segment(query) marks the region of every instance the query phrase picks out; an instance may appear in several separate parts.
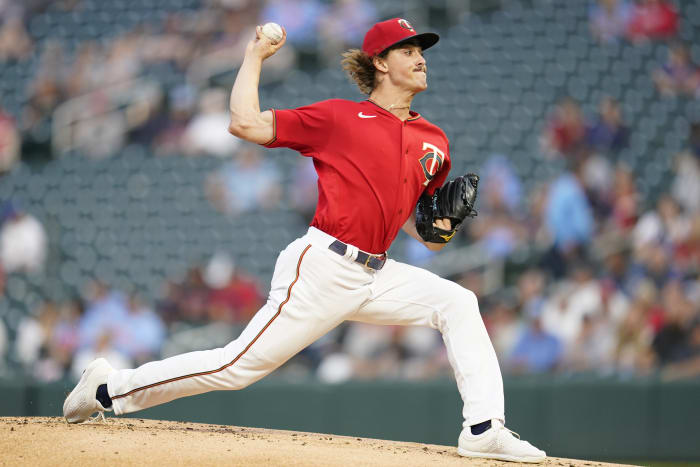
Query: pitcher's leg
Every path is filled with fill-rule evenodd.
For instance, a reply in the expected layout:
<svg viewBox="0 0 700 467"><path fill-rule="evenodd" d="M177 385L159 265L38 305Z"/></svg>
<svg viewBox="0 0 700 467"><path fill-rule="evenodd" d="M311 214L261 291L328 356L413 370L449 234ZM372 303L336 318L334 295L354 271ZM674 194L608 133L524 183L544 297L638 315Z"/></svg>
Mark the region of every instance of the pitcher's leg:
<svg viewBox="0 0 700 467"><path fill-rule="evenodd" d="M345 265L331 253L300 240L293 243L281 253L276 265L269 299L265 306L256 314L239 338L222 348L207 351L193 352L146 364L136 369L112 372L108 378L107 387L116 414L128 413L187 396L215 390L241 389L267 375L294 355L344 320L366 300L370 289L356 286L367 282L366 272L344 271Z"/></svg>
<svg viewBox="0 0 700 467"><path fill-rule="evenodd" d="M466 426L493 419L504 420L504 402L502 378L497 358L479 311L478 301L474 293L454 283L422 269L390 260L377 275L373 288L372 298L350 319L380 324L419 325L433 327L441 332L464 404L463 413Z"/></svg>
<svg viewBox="0 0 700 467"><path fill-rule="evenodd" d="M118 370L110 374L107 381L108 391L112 399L114 411L117 415L128 413L165 403L178 398L194 395L215 390L230 390L241 389L258 380L279 366L301 349L287 342L278 344L284 346L288 356L280 361L265 360L258 356L259 352L252 350L253 346L267 346L269 340L279 338L275 320L284 327L287 318L267 303L254 317L239 337L224 347L211 350L190 352L158 361L149 362L135 369Z"/></svg>

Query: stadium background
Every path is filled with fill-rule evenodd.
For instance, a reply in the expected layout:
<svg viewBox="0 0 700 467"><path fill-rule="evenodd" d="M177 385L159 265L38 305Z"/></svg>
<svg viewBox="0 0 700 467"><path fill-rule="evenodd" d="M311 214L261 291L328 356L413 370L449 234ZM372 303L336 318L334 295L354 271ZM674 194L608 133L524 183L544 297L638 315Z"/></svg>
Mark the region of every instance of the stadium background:
<svg viewBox="0 0 700 467"><path fill-rule="evenodd" d="M430 254L402 235L389 254L458 281L476 292L506 377L508 413L512 424L553 454L613 459L700 460L692 419L698 415L700 362L700 101L700 44L700 5L695 1L650 2L528 1L375 1L115 0L15 1L0 1L0 198L2 205L0 291L0 415L58 415L62 395L88 360L101 353L124 367L185 351L225 344L234 338L265 296L277 252L304 231L313 212L315 180L307 160L288 150L257 150L228 135L227 95L253 25L273 20L288 28L288 45L263 68L261 107L294 107L325 98L363 98L339 68L339 51L359 45L364 31L376 20L397 16L441 33L440 45L428 52L429 90L415 99L414 108L444 129L450 139L454 175L470 169L482 175L478 217L439 255ZM171 404L151 415L220 423L300 429L454 444L459 402L439 336L430 330L345 324L317 342L264 381L240 393L213 394ZM603 17L603 3L614 5L613 16Z"/></svg>

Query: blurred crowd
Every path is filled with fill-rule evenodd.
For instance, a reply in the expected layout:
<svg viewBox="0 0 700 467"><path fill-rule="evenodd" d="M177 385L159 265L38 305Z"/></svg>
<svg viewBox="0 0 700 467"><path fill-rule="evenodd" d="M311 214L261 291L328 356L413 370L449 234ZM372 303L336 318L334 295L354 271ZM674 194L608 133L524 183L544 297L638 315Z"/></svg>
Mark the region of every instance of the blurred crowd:
<svg viewBox="0 0 700 467"><path fill-rule="evenodd" d="M177 345L177 332L210 323L226 328L232 333L241 328L263 304L264 298L257 280L238 268L226 254L217 254L204 264L193 266L183 279L167 281L160 299L142 297L135 291L126 292L96 280L90 283L72 299L60 303L46 301L21 319L18 326L13 344L9 345L6 332L0 319L0 356L7 351L26 374L38 380L46 382L69 378L78 379L86 365L98 356L106 357L116 368L131 368L162 356L163 349L170 345Z"/></svg>
<svg viewBox="0 0 700 467"><path fill-rule="evenodd" d="M50 18L62 13L87 14L91 2L80 0L59 2L3 0L0 10L0 63L33 63L33 73L25 89L19 89L21 106L12 116L4 112L0 94L0 171L8 170L17 159L21 148L23 157L45 157L53 151L79 150L92 157L110 157L131 143L144 145L157 155L175 154L231 156L236 145L235 138L220 131L222 119L227 120L227 99L217 87L228 89L242 58L245 45L254 34L254 25L274 21L285 25L288 35L287 46L265 63L264 80L279 81L291 68L318 67L330 60L337 64L339 51L360 42L362 35L378 17L373 3L367 0L266 0L202 0L203 8L172 10L161 20L126 26L113 34L75 44L61 36L30 34ZM63 106L79 98L79 106Z"/></svg>
<svg viewBox="0 0 700 467"><path fill-rule="evenodd" d="M626 40L633 42L641 42L647 40L669 39L675 37L679 30L679 14L673 3L667 0L599 0L591 5L589 14L591 31L595 38L602 43Z"/></svg>
<svg viewBox="0 0 700 467"><path fill-rule="evenodd" d="M476 269L451 277L480 296L480 308L505 373L586 373L627 377L659 374L668 379L700 376L700 123L689 122L686 149L674 156L674 174L665 191L653 194L649 205L633 170L620 156L637 131L626 122L622 103L605 96L589 116L577 100L567 95L553 105L540 139L541 163L562 162L561 174L530 187L520 178L508 154L493 154L477 171L480 175L479 216L462 229L450 249L473 245L495 262L503 261L510 276L504 287L495 292L486 287L485 273ZM378 13L369 0L202 0L208 8L168 12L160 22L135 25L111 37L84 41L73 48L56 38L38 38L32 32L32 20L50 9L79 13L86 1L0 0L0 63L37 62L19 113L0 110L0 178L28 154L50 154L53 149L76 149L92 158L110 157L135 144L156 156L219 157L222 166L210 174L203 189L212 205L227 217L286 206L311 221L316 203L316 176L309 158L300 158L290 177L297 182L285 189L282 181L287 174L258 148L228 135L226 74L235 71L253 25L273 21L286 25L289 44L263 76L274 81L293 68L318 67L337 61L338 51L357 44ZM130 367L167 354L182 330L213 324L235 335L264 302L264 287L222 252L165 283L159 297L147 297L95 281L69 301L42 303L22 319L12 340L0 318L0 363L9 355L26 373L44 382L79 375L85 364L97 355L106 356L115 367ZM439 332L431 329L344 323L287 363L280 372L292 375L314 375L327 383L354 378L391 378L422 379L452 374ZM618 41L668 41L668 59L651 76L659 98L698 99L700 75L686 44L676 41L681 18L672 3L661 0L601 0L590 2L591 33L603 44ZM6 202L0 220L0 294L9 275L40 274L50 253L47 229L19 204ZM85 98L79 112L72 116L68 139L52 140L55 110L74 98ZM409 262L424 266L436 256L413 241L398 242ZM135 99L124 101L120 85L125 84ZM527 260L516 264L511 258L527 250ZM152 76L160 84L154 89L142 78Z"/></svg>
<svg viewBox="0 0 700 467"><path fill-rule="evenodd" d="M636 181L623 163L613 164L598 155L591 156L534 193L524 203L518 188L519 182L506 158L496 157L489 162L498 168L484 171L480 214L471 227L469 236L495 260L505 259L520 248L534 248L538 253L517 276L514 286L488 297L484 304L486 322L506 372L543 372L554 371L628 375L654 374L658 369L667 377L700 375L700 194L697 187L700 179L700 154L687 149L676 156L676 172L669 192L660 193L655 206L644 209ZM477 292L482 285L479 277L466 276L460 279Z"/></svg>

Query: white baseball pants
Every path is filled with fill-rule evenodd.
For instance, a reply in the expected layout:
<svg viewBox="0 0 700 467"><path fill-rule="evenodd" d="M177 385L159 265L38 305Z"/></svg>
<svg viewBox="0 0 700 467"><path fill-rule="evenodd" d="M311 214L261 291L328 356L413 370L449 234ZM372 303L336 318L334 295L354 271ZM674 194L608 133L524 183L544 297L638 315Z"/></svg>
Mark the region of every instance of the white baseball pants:
<svg viewBox="0 0 700 467"><path fill-rule="evenodd" d="M107 384L116 415L133 412L184 397L216 390L242 389L264 377L345 319L380 324L429 326L441 331L463 402L464 427L494 418L504 420L504 401L502 379L497 358L480 315L476 296L471 291L425 270L389 259L380 271L371 270L353 261L358 249L350 246L344 258L327 248L336 239L312 226L306 235L292 242L278 257L267 302L256 314L238 338L222 348L192 352L145 364L135 369L117 370L109 376Z"/></svg>

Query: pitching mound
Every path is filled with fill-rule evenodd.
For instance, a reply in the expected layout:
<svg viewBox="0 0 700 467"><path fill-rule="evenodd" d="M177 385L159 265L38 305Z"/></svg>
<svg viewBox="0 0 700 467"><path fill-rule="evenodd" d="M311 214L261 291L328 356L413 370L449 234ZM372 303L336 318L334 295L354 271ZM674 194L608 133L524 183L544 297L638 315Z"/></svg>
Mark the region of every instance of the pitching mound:
<svg viewBox="0 0 700 467"><path fill-rule="evenodd" d="M454 447L310 433L178 422L121 418L108 418L106 422L90 422L79 425L68 425L62 418L25 418L8 417L0 419L0 465L14 466L23 465L170 465L302 466L419 466L438 465L442 466L515 465L493 461L476 461L459 457ZM555 458L549 458L544 465L567 466L598 466L611 464Z"/></svg>

